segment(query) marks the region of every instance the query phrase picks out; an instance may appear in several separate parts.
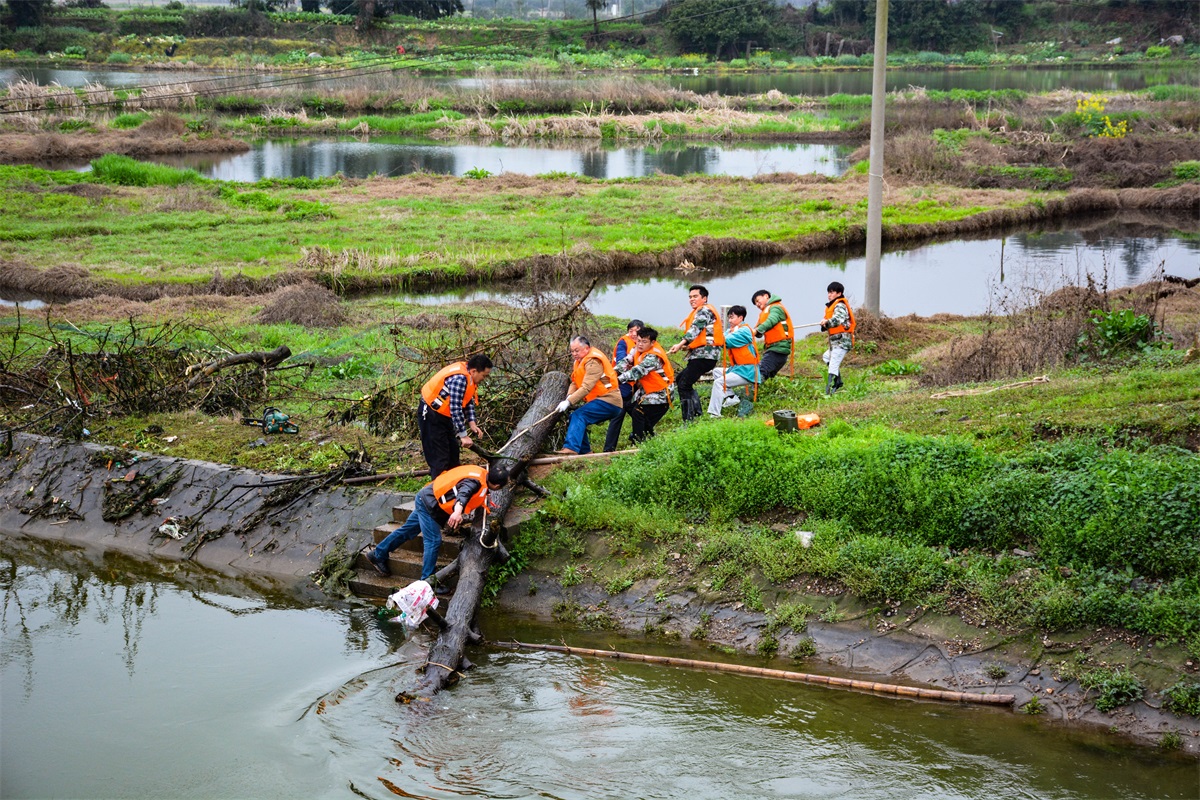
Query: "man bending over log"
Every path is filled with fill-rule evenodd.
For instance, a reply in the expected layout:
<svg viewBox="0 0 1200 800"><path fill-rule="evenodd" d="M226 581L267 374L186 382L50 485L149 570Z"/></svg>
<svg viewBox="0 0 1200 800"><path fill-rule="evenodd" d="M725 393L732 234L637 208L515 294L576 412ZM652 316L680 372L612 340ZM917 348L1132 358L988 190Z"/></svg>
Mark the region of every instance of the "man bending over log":
<svg viewBox="0 0 1200 800"><path fill-rule="evenodd" d="M418 535L423 537L423 559L421 580L429 581L436 570L443 528L456 529L465 521L469 522L478 510L486 507L489 491L498 491L508 484L510 472L503 466L484 467L465 464L443 472L419 491L414 502L414 510L403 524L380 542L366 557L377 571L386 576L391 575L388 560L391 552Z"/></svg>
<svg viewBox="0 0 1200 800"><path fill-rule="evenodd" d="M555 409L560 413L565 413L570 406L582 403L570 416L563 448L557 452L570 455L591 453L591 448L587 428L591 425L611 420L618 416L623 409L623 401L617 376L607 355L592 345L585 336L577 336L570 341L570 351L574 359L574 364L571 379L571 392Z"/></svg>
<svg viewBox="0 0 1200 800"><path fill-rule="evenodd" d="M476 387L490 375L493 364L488 355L476 354L465 362L455 362L442 369L423 385L417 415L423 454L430 468L431 478L460 465L460 447L470 447L473 442L468 433L483 435L476 421L475 405Z"/></svg>

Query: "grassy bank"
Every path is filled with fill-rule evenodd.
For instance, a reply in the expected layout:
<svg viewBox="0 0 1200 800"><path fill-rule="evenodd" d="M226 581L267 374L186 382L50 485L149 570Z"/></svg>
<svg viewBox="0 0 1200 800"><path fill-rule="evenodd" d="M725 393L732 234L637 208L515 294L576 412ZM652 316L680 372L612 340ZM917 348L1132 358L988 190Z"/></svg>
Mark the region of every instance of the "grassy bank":
<svg viewBox="0 0 1200 800"><path fill-rule="evenodd" d="M375 287L438 285L523 276L540 270L569 268L586 273L676 265L685 258L703 264L752 255L777 256L862 242L866 211L862 176L840 180L788 175L749 179L693 176L600 181L571 176L453 178L420 174L391 179L294 179L247 185L204 180L194 173L106 155L89 174L0 166L0 211L8 223L0 238L6 288L69 296L106 293L145 298L160 291L137 292L136 286L206 285L217 271L250 278L241 291L305 275L340 291ZM888 241L916 240L1116 206L1195 208L1198 186L1124 193L1063 193L920 186L890 191L883 215Z"/></svg>

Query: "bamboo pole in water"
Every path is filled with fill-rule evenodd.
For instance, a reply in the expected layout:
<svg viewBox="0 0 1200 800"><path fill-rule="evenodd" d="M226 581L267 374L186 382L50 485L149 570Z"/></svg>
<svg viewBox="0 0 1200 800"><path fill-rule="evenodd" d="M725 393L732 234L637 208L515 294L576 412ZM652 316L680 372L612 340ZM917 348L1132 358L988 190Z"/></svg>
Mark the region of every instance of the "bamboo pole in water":
<svg viewBox="0 0 1200 800"><path fill-rule="evenodd" d="M1011 706L1015 700L1015 695L977 693L930 689L766 668L672 657L545 644L514 642L493 642L498 647L546 651L577 655L748 675L905 697L953 702Z"/></svg>

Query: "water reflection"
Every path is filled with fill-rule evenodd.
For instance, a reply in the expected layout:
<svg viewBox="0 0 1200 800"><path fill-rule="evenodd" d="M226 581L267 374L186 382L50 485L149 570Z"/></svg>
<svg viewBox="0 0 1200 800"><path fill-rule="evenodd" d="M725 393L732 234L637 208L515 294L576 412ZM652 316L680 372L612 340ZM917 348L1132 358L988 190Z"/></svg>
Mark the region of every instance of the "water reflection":
<svg viewBox="0 0 1200 800"><path fill-rule="evenodd" d="M1029 298L1068 284L1084 285L1090 274L1099 284L1115 288L1151 280L1159 271L1189 279L1200 277L1200 225L1192 216L1124 212L1062 221L1005 236L937 242L884 252L881 262L881 308L886 315L954 313L970 315L984 313L1001 297ZM686 286L703 282L716 304L747 304L754 292L765 287L790 301L797 324L818 320L826 284L834 280L844 283L852 303L862 303L865 278L865 257L846 254L755 264L740 264L687 274L671 271L613 277L594 291L587 305L594 313L671 325L677 322L674 309L686 310ZM520 288L506 289L466 289L447 293L402 295L404 300L433 305L455 300L519 299ZM812 320L800 318L806 303L812 310Z"/></svg>
<svg viewBox="0 0 1200 800"><path fill-rule="evenodd" d="M716 174L745 177L774 172L816 173L836 176L847 170L853 146L843 145L786 143L703 145L673 141L652 146L567 142L498 143L446 142L395 137L373 137L369 142L350 138L334 140L281 139L256 142L248 152L236 154L197 154L153 157L156 162L194 169L207 176L226 180L251 182L262 178L321 177L339 174L357 178L373 175L399 175L421 172L461 176L474 169L499 175L506 172L533 175L553 172L572 173L599 179L643 177L659 173L671 175Z"/></svg>
<svg viewBox="0 0 1200 800"><path fill-rule="evenodd" d="M533 653L475 650L476 670L432 703L402 708L391 697L414 681L428 637L404 641L365 610L306 607L288 592L251 590L240 582L184 565L149 563L5 535L0 541L0 590L3 594L3 648L0 666L4 705L0 794L7 796L106 797L432 797L690 798L840 796L878 800L917 795L928 797L1174 798L1195 796L1195 764L1185 758L1132 747L1101 733L1073 731L1001 710L917 703L725 675ZM569 630L494 611L481 622L491 636L698 657L696 652L655 641ZM136 641L132 671L120 643Z"/></svg>

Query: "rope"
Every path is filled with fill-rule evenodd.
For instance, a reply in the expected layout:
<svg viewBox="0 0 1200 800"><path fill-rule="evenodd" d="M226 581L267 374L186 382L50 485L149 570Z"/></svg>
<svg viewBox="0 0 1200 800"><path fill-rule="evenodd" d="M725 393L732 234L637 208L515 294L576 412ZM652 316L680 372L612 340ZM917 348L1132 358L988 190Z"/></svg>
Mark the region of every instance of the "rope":
<svg viewBox="0 0 1200 800"><path fill-rule="evenodd" d="M428 661L426 664L426 669L430 666L441 667L450 673L461 677L465 677L464 674L446 665L436 662Z"/></svg>
<svg viewBox="0 0 1200 800"><path fill-rule="evenodd" d="M1049 383L1050 379L1046 374L1029 380L1017 382L995 387L984 389L957 390L935 393L930 396L931 399L942 399L952 397L966 396L986 394L1006 389L1027 387Z"/></svg>

